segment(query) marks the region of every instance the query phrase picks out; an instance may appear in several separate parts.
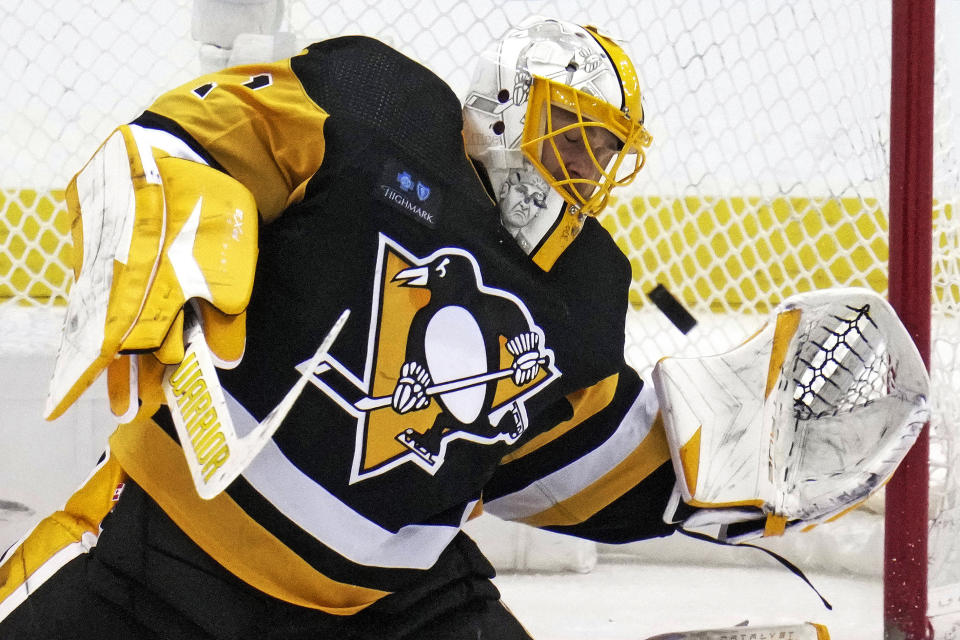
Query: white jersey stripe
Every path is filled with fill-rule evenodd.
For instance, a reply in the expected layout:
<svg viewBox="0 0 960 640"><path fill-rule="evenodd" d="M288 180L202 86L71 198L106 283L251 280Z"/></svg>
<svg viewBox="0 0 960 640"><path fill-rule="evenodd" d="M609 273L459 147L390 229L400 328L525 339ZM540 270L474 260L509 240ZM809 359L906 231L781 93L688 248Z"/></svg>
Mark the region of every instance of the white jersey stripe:
<svg viewBox="0 0 960 640"><path fill-rule="evenodd" d="M304 473L288 460L276 444L271 440L243 473L243 477L265 498L284 515L316 539L352 562L376 567L426 569L432 566L460 529L459 526L425 525L406 525L394 533L376 524L354 510ZM237 400L225 392L226 401L238 433L244 433L255 426L257 421ZM475 500L465 506L460 525L464 523L476 505Z"/></svg>
<svg viewBox="0 0 960 640"><path fill-rule="evenodd" d="M508 520L522 520L543 512L581 492L595 482L630 455L648 435L657 415L658 405L653 386L648 384L643 387L617 429L603 444L584 456L516 492L484 503L484 511Z"/></svg>

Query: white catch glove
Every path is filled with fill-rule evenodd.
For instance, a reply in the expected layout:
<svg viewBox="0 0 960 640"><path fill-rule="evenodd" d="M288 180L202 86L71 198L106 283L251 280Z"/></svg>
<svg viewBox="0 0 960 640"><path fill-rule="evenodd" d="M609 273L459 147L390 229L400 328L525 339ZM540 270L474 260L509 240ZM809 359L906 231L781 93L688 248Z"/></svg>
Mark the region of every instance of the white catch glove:
<svg viewBox="0 0 960 640"><path fill-rule="evenodd" d="M929 418L927 371L914 343L888 303L870 290L845 288L799 294L783 302L773 313L774 320L748 341L730 352L705 358L663 358L654 369L652 376L660 405L682 501L698 510L680 518L689 530L701 525L719 525L718 539L737 542L759 535L780 535L788 526L818 524L845 512L864 501L890 478ZM758 525L738 539L727 532L730 524L759 520Z"/></svg>

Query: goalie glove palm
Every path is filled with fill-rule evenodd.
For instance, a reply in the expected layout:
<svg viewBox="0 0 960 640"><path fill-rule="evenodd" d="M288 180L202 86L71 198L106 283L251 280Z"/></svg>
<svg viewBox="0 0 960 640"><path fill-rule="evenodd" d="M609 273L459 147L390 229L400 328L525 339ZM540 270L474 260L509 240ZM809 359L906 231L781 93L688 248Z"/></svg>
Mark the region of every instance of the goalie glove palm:
<svg viewBox="0 0 960 640"><path fill-rule="evenodd" d="M765 535L780 534L788 523L819 523L855 507L888 480L913 443L928 418L927 398L929 381L922 359L891 306L873 292L860 289L836 289L796 295L776 308L774 320L743 345L727 353L699 359L664 358L657 364L652 375L660 404L682 501L697 508L741 510L735 519L766 518ZM726 522L720 513L701 513L689 521Z"/></svg>

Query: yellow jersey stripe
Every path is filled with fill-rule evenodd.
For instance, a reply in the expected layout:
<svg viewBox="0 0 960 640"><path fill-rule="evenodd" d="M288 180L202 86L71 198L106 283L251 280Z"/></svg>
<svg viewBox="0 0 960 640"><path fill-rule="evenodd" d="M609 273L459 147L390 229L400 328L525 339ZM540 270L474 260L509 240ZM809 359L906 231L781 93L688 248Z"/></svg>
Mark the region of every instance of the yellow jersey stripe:
<svg viewBox="0 0 960 640"><path fill-rule="evenodd" d="M668 447L661 416L658 414L649 434L630 454L608 472L578 493L537 514L521 519L525 523L536 527L555 526L568 526L582 523L633 488L670 458Z"/></svg>
<svg viewBox="0 0 960 640"><path fill-rule="evenodd" d="M36 589L57 568L73 557L86 551L95 541L99 533L99 525L115 504L113 499L118 487L127 478L116 460L108 457L73 496L66 503L63 510L58 511L43 519L9 555L0 568L0 604L29 581L30 590ZM78 545L72 553L59 554L72 545ZM51 564L57 565L51 569Z"/></svg>
<svg viewBox="0 0 960 640"><path fill-rule="evenodd" d="M524 445L504 457L501 462L508 463L523 457L559 438L602 410L607 407L614 398L620 374L616 373L604 379L592 386L573 393L567 396L574 409L574 415L568 420L562 422L550 430L536 436Z"/></svg>
<svg viewBox="0 0 960 640"><path fill-rule="evenodd" d="M298 605L338 615L353 615L390 592L342 583L320 573L244 512L227 494L223 493L210 500L203 500L196 492L181 448L153 420L141 419L120 427L110 439L111 447L123 467L184 532L219 563L248 584L276 598Z"/></svg>

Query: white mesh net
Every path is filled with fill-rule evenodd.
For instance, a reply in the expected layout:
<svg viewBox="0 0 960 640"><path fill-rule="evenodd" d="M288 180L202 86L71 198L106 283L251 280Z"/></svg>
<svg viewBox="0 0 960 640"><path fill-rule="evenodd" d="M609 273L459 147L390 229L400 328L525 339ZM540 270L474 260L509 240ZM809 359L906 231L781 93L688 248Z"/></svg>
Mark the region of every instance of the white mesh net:
<svg viewBox="0 0 960 640"><path fill-rule="evenodd" d="M512 23L533 12L597 24L628 42L642 76L647 124L654 138L647 166L627 193L621 193L603 221L632 260L635 278L627 354L631 362L644 371L661 356L719 352L734 346L759 327L769 310L792 293L837 285L866 287L887 292L887 214L891 20L889 4L872 0L841 4L832 0L695 2L668 0L565 2L495 0L321 3L289 0L281 28L293 32L300 44L338 34L365 33L379 37L436 70L463 97L472 74L473 56ZM191 1L109 0L33 0L0 8L0 67L11 88L0 100L0 306L62 307L72 278L62 188L115 126L133 118L160 92L199 74L198 43L190 39ZM960 558L953 558L958 526L957 440L950 429L960 422L960 215L957 211L960 178L948 67L937 68L932 380L935 416L932 448L933 582L960 580ZM646 296L657 285L681 302L698 323L685 335Z"/></svg>

